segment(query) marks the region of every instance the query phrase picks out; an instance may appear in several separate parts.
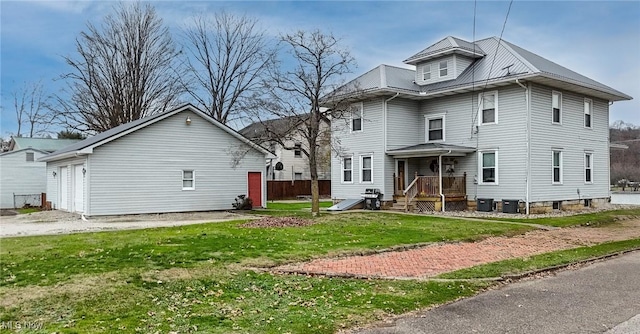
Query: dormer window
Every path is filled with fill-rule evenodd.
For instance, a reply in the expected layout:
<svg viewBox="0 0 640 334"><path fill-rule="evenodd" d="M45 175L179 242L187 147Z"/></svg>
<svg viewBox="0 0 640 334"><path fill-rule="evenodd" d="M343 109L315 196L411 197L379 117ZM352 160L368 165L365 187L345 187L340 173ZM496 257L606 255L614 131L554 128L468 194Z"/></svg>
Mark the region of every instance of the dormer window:
<svg viewBox="0 0 640 334"><path fill-rule="evenodd" d="M431 78L431 64L427 64L422 67L422 76L424 81L430 80Z"/></svg>
<svg viewBox="0 0 640 334"><path fill-rule="evenodd" d="M440 61L439 64L439 77L446 77L448 74L448 62L446 61Z"/></svg>

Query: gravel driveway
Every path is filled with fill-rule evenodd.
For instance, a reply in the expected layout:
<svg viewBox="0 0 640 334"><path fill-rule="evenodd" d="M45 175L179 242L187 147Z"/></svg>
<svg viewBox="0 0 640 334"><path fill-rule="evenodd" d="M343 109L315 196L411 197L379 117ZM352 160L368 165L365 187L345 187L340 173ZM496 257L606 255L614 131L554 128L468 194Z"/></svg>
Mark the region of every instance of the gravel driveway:
<svg viewBox="0 0 640 334"><path fill-rule="evenodd" d="M210 212L180 213L152 214L114 216L88 218L84 221L80 215L61 211L54 210L11 216L0 216L0 238L22 236L68 234L73 233L146 228L174 226L226 221L258 218L255 216L222 211Z"/></svg>

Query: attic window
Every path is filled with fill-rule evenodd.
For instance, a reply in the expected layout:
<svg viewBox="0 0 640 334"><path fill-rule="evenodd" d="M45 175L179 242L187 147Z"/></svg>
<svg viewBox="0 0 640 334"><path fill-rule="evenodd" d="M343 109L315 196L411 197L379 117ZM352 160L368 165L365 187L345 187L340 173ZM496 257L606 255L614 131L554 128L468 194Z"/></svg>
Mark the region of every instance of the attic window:
<svg viewBox="0 0 640 334"><path fill-rule="evenodd" d="M422 71L423 81L426 81L431 79L431 64L427 64L422 67Z"/></svg>
<svg viewBox="0 0 640 334"><path fill-rule="evenodd" d="M32 152L27 152L26 155L26 161L29 162L33 162L34 160L34 153Z"/></svg>
<svg viewBox="0 0 640 334"><path fill-rule="evenodd" d="M448 62L446 61L442 61L440 62L439 63L439 77L446 77L448 74Z"/></svg>
<svg viewBox="0 0 640 334"><path fill-rule="evenodd" d="M351 131L354 132L362 131L363 108L362 103L358 103L351 106Z"/></svg>
<svg viewBox="0 0 640 334"><path fill-rule="evenodd" d="M301 158L302 156L301 145L300 143L296 143L294 146L294 157L297 158Z"/></svg>

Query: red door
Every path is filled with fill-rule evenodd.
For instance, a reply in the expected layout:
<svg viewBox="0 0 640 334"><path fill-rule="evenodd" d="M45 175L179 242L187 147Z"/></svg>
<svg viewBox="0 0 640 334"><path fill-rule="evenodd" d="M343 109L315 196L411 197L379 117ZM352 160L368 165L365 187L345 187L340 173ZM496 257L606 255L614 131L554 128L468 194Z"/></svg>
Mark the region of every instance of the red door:
<svg viewBox="0 0 640 334"><path fill-rule="evenodd" d="M262 207L262 187L261 172L248 172L248 196L252 201L254 207Z"/></svg>

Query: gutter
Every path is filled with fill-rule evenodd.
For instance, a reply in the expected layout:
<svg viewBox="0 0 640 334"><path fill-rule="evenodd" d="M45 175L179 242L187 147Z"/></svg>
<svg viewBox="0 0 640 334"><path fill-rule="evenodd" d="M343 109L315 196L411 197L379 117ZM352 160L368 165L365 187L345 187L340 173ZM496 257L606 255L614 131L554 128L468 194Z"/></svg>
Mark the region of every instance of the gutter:
<svg viewBox="0 0 640 334"><path fill-rule="evenodd" d="M526 140L527 146L526 153L527 151L526 164L526 186L525 203L525 207L526 215L530 214L530 207L531 169L531 110L529 102L530 88L524 85L516 78L515 83L522 87L525 91L526 118Z"/></svg>

